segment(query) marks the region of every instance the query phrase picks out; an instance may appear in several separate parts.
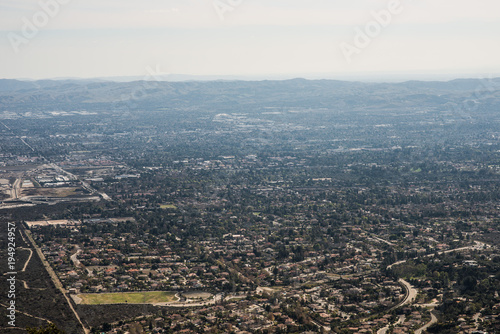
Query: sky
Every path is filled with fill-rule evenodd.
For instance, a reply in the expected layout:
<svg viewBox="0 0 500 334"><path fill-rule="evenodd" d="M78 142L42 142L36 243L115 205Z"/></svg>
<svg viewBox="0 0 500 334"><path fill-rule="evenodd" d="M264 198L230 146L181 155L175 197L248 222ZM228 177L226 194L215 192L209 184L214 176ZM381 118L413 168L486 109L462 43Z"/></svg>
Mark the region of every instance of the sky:
<svg viewBox="0 0 500 334"><path fill-rule="evenodd" d="M28 78L32 79L74 77L84 78L130 76L150 79L160 75L179 74L207 76L243 76L264 78L291 77L358 79L377 77L438 78L500 76L500 0L218 0L0 0L0 78Z"/></svg>

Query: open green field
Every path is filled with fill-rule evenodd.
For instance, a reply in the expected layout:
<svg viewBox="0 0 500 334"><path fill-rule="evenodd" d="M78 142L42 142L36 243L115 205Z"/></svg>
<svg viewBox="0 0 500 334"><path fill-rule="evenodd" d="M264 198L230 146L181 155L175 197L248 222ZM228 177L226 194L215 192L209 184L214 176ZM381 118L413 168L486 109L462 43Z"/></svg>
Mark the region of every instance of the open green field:
<svg viewBox="0 0 500 334"><path fill-rule="evenodd" d="M122 303L135 304L149 304L176 301L175 293L171 292L159 291L152 292L137 292L115 293L105 293L85 294L81 294L77 296L82 299L82 304L98 305L103 304L118 304Z"/></svg>

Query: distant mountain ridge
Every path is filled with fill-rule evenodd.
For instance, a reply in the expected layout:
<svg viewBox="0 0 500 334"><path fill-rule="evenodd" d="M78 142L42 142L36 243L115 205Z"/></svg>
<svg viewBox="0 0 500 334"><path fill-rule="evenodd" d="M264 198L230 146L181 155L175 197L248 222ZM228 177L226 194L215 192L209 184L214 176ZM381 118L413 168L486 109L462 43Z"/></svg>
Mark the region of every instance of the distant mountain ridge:
<svg viewBox="0 0 500 334"><path fill-rule="evenodd" d="M301 78L285 80L241 81L185 81L181 82L157 81L114 82L98 79L71 80L73 79L28 81L9 79L0 79L0 111L41 110L95 110L99 111L112 110L161 110L167 108L192 108L208 110L215 110L270 107L329 108L342 106L344 108L366 108L371 106L381 108L393 108L427 104L435 108L447 103L460 103L464 100L472 98L491 103L500 96L500 78L488 79L459 79L445 82L435 81L409 81L401 83L373 83L333 80L308 80Z"/></svg>
<svg viewBox="0 0 500 334"><path fill-rule="evenodd" d="M412 88L430 88L467 90L474 89L480 86L487 85L490 81L496 84L500 84L500 77L483 79L469 78L464 78L445 81L429 81L411 80L397 83L387 82L369 82L345 80L323 79L308 79L298 78L278 80L247 80L235 79L231 76L226 76L225 79L218 76L206 76L202 77L198 76L180 75L166 75L149 79L129 76L125 77L102 78L88 79L71 79L73 78L57 79L29 80L17 79L0 79L0 91L13 91L27 89L35 89L59 86L63 84L76 84L83 85L91 83L109 83L124 84L134 82L142 82L146 81L157 82L256 82L294 82L298 82L302 81L311 82L333 82L371 84L403 85Z"/></svg>

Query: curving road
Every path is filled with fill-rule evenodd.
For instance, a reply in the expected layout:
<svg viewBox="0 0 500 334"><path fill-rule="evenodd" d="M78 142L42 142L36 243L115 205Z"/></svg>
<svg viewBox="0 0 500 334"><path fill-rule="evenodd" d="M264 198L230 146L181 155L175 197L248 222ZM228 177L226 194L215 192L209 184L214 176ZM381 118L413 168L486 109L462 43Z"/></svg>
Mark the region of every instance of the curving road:
<svg viewBox="0 0 500 334"><path fill-rule="evenodd" d="M388 325L382 328L377 331L377 334L386 334L389 329L391 325L392 324L388 324ZM399 324L401 324L405 321L406 317L405 315L400 315L397 321L394 325L395 326Z"/></svg>
<svg viewBox="0 0 500 334"><path fill-rule="evenodd" d="M412 303L415 299L419 291L406 281L400 278L399 281L406 289L407 293L403 301L394 307L393 309ZM470 250L479 250L490 247L489 245L478 241L474 241L474 245L462 247L454 249L443 251L436 253L437 254L445 254L457 251ZM425 330L438 321L432 310L431 312L431 320L426 324L422 327L416 330L414 334L422 334ZM401 260L403 261L398 261L386 267L389 269L397 265L402 264L407 262L407 260ZM377 331L377 334L385 334L389 327L389 325ZM433 303L426 305L421 306L429 306L433 308L439 304ZM429 254L424 257L434 257L435 254Z"/></svg>
<svg viewBox="0 0 500 334"><path fill-rule="evenodd" d="M81 268L85 267L83 265L77 257L82 251L78 245L76 245L75 248L76 248L76 252L72 255L71 254L70 258L76 268Z"/></svg>
<svg viewBox="0 0 500 334"><path fill-rule="evenodd" d="M403 301L395 307L401 307L405 305L407 305L411 303L415 300L418 293L418 290L414 288L411 284L406 281L402 279L399 279L398 282L402 284L405 288L407 292L405 297Z"/></svg>
<svg viewBox="0 0 500 334"><path fill-rule="evenodd" d="M466 246L454 249L444 251L440 251L436 253L424 255L423 257L434 257L437 253L438 255L445 254L446 254L457 251L470 250L480 250L491 247L487 244L482 242L476 241L474 241L475 245ZM387 265L387 269L391 269L394 266L401 264L406 263L408 260L402 260L394 263L388 266ZM419 257L415 257L411 259L409 259L409 260L413 260L421 258Z"/></svg>
<svg viewBox="0 0 500 334"><path fill-rule="evenodd" d="M415 333L416 334L421 334L425 331L432 325L438 321L437 318L431 310L431 320L426 324L422 327L416 330Z"/></svg>

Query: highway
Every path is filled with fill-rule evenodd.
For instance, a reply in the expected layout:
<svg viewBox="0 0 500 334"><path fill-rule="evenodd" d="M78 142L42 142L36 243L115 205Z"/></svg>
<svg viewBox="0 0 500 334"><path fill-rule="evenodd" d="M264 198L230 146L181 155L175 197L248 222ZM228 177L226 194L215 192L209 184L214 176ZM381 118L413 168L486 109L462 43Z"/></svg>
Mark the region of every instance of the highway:
<svg viewBox="0 0 500 334"><path fill-rule="evenodd" d="M11 191L11 196L10 200L18 200L21 192L22 179L24 179L21 177L19 178L17 178L12 186Z"/></svg>
<svg viewBox="0 0 500 334"><path fill-rule="evenodd" d="M50 166L57 171L62 174L66 174L72 180L76 180L80 182L83 188L90 192L92 194L98 194L102 198L107 201L112 201L111 197L104 193L105 192L100 192L95 189L88 183L82 180L81 180L75 175L71 173L66 171L62 168L54 163L51 163Z"/></svg>

